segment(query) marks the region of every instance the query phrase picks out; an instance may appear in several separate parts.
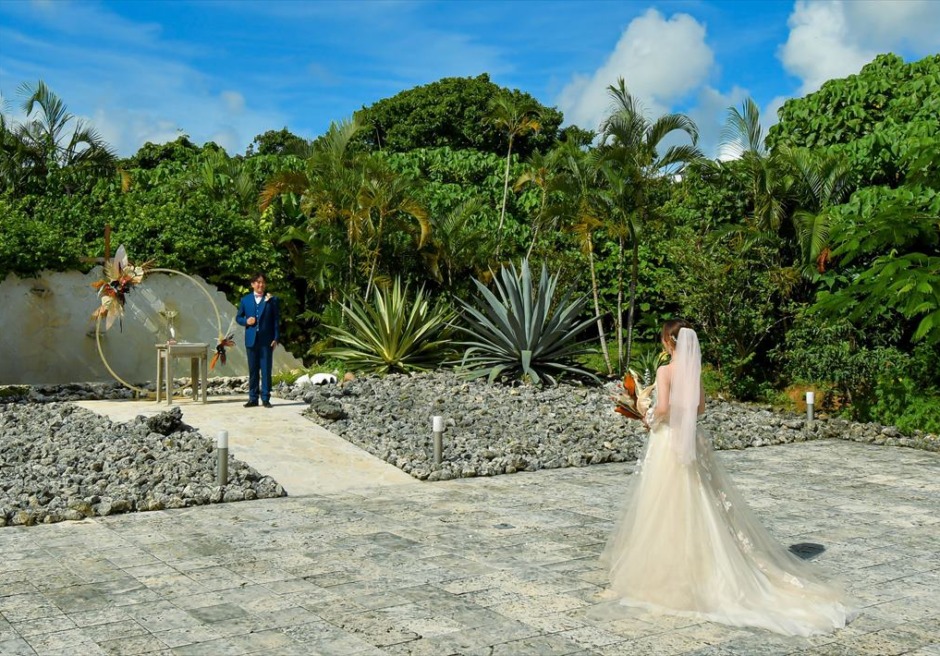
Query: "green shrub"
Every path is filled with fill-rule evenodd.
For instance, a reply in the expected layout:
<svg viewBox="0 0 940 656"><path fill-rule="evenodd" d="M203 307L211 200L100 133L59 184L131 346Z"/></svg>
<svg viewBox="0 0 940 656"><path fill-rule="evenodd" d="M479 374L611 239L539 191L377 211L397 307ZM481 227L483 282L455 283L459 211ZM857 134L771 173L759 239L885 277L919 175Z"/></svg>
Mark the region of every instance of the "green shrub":
<svg viewBox="0 0 940 656"><path fill-rule="evenodd" d="M272 386L276 386L283 382L291 385L302 375L306 372L302 369L293 369L293 370L277 372L272 374Z"/></svg>
<svg viewBox="0 0 940 656"><path fill-rule="evenodd" d="M707 399L718 398L725 398L730 396L729 388L725 379L719 370L712 366L703 363L702 372L702 385Z"/></svg>
<svg viewBox="0 0 940 656"><path fill-rule="evenodd" d="M906 352L893 344L904 342L889 323L884 331L864 334L846 323L831 323L802 319L788 332L784 348L774 354L774 359L782 363L783 374L789 383L811 385L821 392L817 402L821 409L834 410L851 419L893 425L908 433L915 429L930 431L940 431L940 396L937 392L939 374L935 363L940 359L940 345L923 343Z"/></svg>
<svg viewBox="0 0 940 656"><path fill-rule="evenodd" d="M888 343L890 335L876 336L881 342L874 342L873 337L862 334L847 323L829 323L811 320L801 317L787 334L783 346L771 356L782 365L782 377L787 384L811 384L830 391L825 398L817 399L820 409L836 409L852 406L856 416L867 416L869 407L874 400L875 382L884 372L891 371L897 375L903 370L908 356Z"/></svg>
<svg viewBox="0 0 940 656"><path fill-rule="evenodd" d="M587 371L600 375L607 376L607 367L603 355L596 346L592 346L590 351L576 357L576 362L582 366Z"/></svg>
<svg viewBox="0 0 940 656"><path fill-rule="evenodd" d="M868 409L868 417L863 417L883 424L894 425L903 432L909 434L917 429L936 434L940 432L940 394L926 392L919 387L912 378L883 375L878 379L874 392L875 401Z"/></svg>

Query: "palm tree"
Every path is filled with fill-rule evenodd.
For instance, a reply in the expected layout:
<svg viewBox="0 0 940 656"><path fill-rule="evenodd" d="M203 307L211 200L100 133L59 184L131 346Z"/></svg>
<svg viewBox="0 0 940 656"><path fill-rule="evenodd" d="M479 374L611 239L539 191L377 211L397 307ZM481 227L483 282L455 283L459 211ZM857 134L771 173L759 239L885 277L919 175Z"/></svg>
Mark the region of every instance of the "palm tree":
<svg viewBox="0 0 940 656"><path fill-rule="evenodd" d="M68 112L64 102L41 80L34 85L23 83L17 91L24 98L22 109L26 117L23 123L0 121L0 168L5 182L13 187L23 185L31 180L45 180L54 170L70 168L83 171L94 177L114 173L117 156L96 130ZM66 188L66 193L71 193L72 189Z"/></svg>
<svg viewBox="0 0 940 656"><path fill-rule="evenodd" d="M574 218L570 229L575 235L581 250L588 258L592 287L592 295L601 351L609 375L613 373L599 301L599 291L594 254L594 235L605 226L600 217L598 183L598 163L597 158L581 150L575 142L567 141L558 146L556 153L561 174L561 197L572 205L563 213Z"/></svg>
<svg viewBox="0 0 940 656"><path fill-rule="evenodd" d="M504 176L504 191L501 204L500 217L497 229L497 239L496 256L499 256L509 188L509 181L512 150L515 139L532 131L538 131L541 126L540 110L534 101L521 99L505 93L497 96L492 100L489 108L490 120L498 127L506 132L508 139L508 143Z"/></svg>
<svg viewBox="0 0 940 656"><path fill-rule="evenodd" d="M28 177L28 171L24 165L26 158L24 144L18 139L14 130L8 124L6 114L0 108L0 183L3 189L9 189L16 192Z"/></svg>
<svg viewBox="0 0 940 656"><path fill-rule="evenodd" d="M268 209L276 199L282 196L297 195L300 208L308 220L307 231L315 232L320 223L341 227L346 236L347 266L348 283L353 280L355 268L355 254L363 237L361 223L354 217L363 180L363 158L350 147L353 138L363 126L354 119L331 123L326 133L311 146L302 171L285 171L272 176L264 186L259 197L259 206L262 212Z"/></svg>
<svg viewBox="0 0 940 656"><path fill-rule="evenodd" d="M222 150L208 152L197 170L197 179L200 186L210 198L220 201L227 198L234 198L238 204L240 210L247 215L258 215L258 206L257 202L258 190L248 171L245 160L241 158L231 158Z"/></svg>
<svg viewBox="0 0 940 656"><path fill-rule="evenodd" d="M725 225L713 233L713 238L726 242L730 237L742 251L760 247L766 259L768 253L774 254L766 263L782 297L790 297L799 282L800 274L793 266L792 259L794 242L790 232L793 227L791 215L794 204L794 177L791 163L781 150L768 149L760 120L760 112L754 100L747 98L740 108L730 107L719 145L719 161L703 161L703 166L713 168L718 172L728 172L743 185L751 211L739 222Z"/></svg>
<svg viewBox="0 0 940 656"><path fill-rule="evenodd" d="M600 153L605 163L603 170L608 183L607 197L613 221L619 225L616 231L623 236L620 241L622 261L624 247L623 238L629 239L632 247L632 263L630 280L626 355L623 350L622 309L618 304L618 330L619 366L621 374L631 357L636 293L639 265L639 239L644 225L655 211L650 202L649 194L652 186L666 177L680 174L686 165L703 157L697 146L698 131L694 121L686 115L677 113L664 115L652 121L646 117L639 102L627 89L623 78L619 78L617 84L607 88L613 104L611 114L602 122ZM670 145L660 155L661 144L666 137L677 132L684 132L691 140L691 144Z"/></svg>
<svg viewBox="0 0 940 656"><path fill-rule="evenodd" d="M301 209L308 218L308 230L315 231L321 223L340 227L345 231L348 256L348 283L352 283L355 273L355 256L357 252L365 256L364 269L367 273L366 297L374 284L386 228L389 221L405 216L416 219L419 227L418 248L426 242L430 229L426 212L414 199L411 182L393 171L375 155L357 152L352 146L354 136L361 130L361 124L355 118L332 124L326 133L312 145L303 171L281 173L273 176L263 188L259 201L262 211L266 210L277 197L287 194L299 195Z"/></svg>
<svg viewBox="0 0 940 656"><path fill-rule="evenodd" d="M561 190L564 185L564 177L558 169L558 150L553 150L547 156L538 151L533 152L525 164L525 168L514 184L513 189L517 191L527 184L533 184L539 189L540 195L539 209L533 225L530 244L526 256L526 260L530 258L541 231L554 225L560 217L553 204L549 202L554 192Z"/></svg>
<svg viewBox="0 0 940 656"><path fill-rule="evenodd" d="M368 236L371 244L368 280L364 297L368 298L374 283L384 235L389 221L406 217L416 220L420 232L417 241L417 249L422 248L430 235L430 223L426 209L415 199L413 185L411 181L391 170L385 163L372 160L366 167L363 181L359 191L357 207L353 212L352 218Z"/></svg>
<svg viewBox="0 0 940 656"><path fill-rule="evenodd" d="M751 230L758 240L777 239L786 222L789 212L799 251L802 276L811 278L815 269L824 270L829 251L829 232L831 208L844 200L849 194L850 170L843 158L830 154L819 155L805 149L796 149L784 146L772 151L766 148L757 105L748 97L740 109L730 107L720 146L721 158L737 161L750 194L753 210Z"/></svg>
<svg viewBox="0 0 940 656"><path fill-rule="evenodd" d="M851 171L844 158L837 154L813 152L807 149L792 149L784 145L780 150L782 155L790 163L795 174L795 190L798 194L797 207L792 217L801 256L801 271L805 278L814 278L816 271L823 272L828 261L830 250L830 227L833 208L843 202L851 193Z"/></svg>
<svg viewBox="0 0 940 656"><path fill-rule="evenodd" d="M785 166L778 153L767 148L760 120L759 109L753 99L747 97L740 110L733 107L729 108L725 125L722 130L719 151L719 159L739 161L743 169L753 208L753 223L757 229L774 233L778 232L787 214L787 180L784 172Z"/></svg>
<svg viewBox="0 0 940 656"><path fill-rule="evenodd" d="M490 214L496 210L482 202L479 198L472 198L461 203L441 218L434 221L432 235L428 243L428 247L423 254L434 277L449 289L453 289L455 276L461 271L470 272L472 276L479 277L485 269L483 255L490 252L490 237L475 220L482 215Z"/></svg>

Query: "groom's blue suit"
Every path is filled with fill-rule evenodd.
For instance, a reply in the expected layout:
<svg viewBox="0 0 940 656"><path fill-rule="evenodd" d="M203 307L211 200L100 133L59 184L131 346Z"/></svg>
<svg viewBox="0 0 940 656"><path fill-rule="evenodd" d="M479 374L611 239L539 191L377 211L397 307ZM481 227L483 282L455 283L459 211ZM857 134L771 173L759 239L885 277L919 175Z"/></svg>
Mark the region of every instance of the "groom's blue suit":
<svg viewBox="0 0 940 656"><path fill-rule="evenodd" d="M245 327L245 343L247 355L249 375L249 401L256 403L259 399L259 381L260 383L260 398L262 402L269 402L271 387L273 351L272 342L279 341L279 313L278 298L271 296L262 297L261 303L255 301L254 294L249 293L241 299L236 316L236 322ZM248 317L253 317L257 320L252 326L247 325Z"/></svg>

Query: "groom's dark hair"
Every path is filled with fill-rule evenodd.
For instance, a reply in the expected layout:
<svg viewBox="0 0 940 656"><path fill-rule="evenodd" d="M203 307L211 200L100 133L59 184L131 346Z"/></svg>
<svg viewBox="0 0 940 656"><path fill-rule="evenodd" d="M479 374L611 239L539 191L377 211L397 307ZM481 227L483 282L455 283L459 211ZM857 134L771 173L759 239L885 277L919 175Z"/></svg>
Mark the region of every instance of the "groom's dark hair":
<svg viewBox="0 0 940 656"><path fill-rule="evenodd" d="M256 272L251 275L251 276L249 280L250 283L254 283L256 281L260 279L264 279L266 283L266 277L264 273L260 272Z"/></svg>

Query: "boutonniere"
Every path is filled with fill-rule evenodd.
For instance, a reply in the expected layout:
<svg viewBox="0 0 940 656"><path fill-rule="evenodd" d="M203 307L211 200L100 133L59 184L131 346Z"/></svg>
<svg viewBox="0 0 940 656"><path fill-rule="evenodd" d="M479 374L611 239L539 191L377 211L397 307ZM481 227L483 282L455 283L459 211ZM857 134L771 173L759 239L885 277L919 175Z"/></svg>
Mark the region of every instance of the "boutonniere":
<svg viewBox="0 0 940 656"><path fill-rule="evenodd" d="M266 293L264 297L264 301L266 302L271 300L273 297L271 293Z"/></svg>

